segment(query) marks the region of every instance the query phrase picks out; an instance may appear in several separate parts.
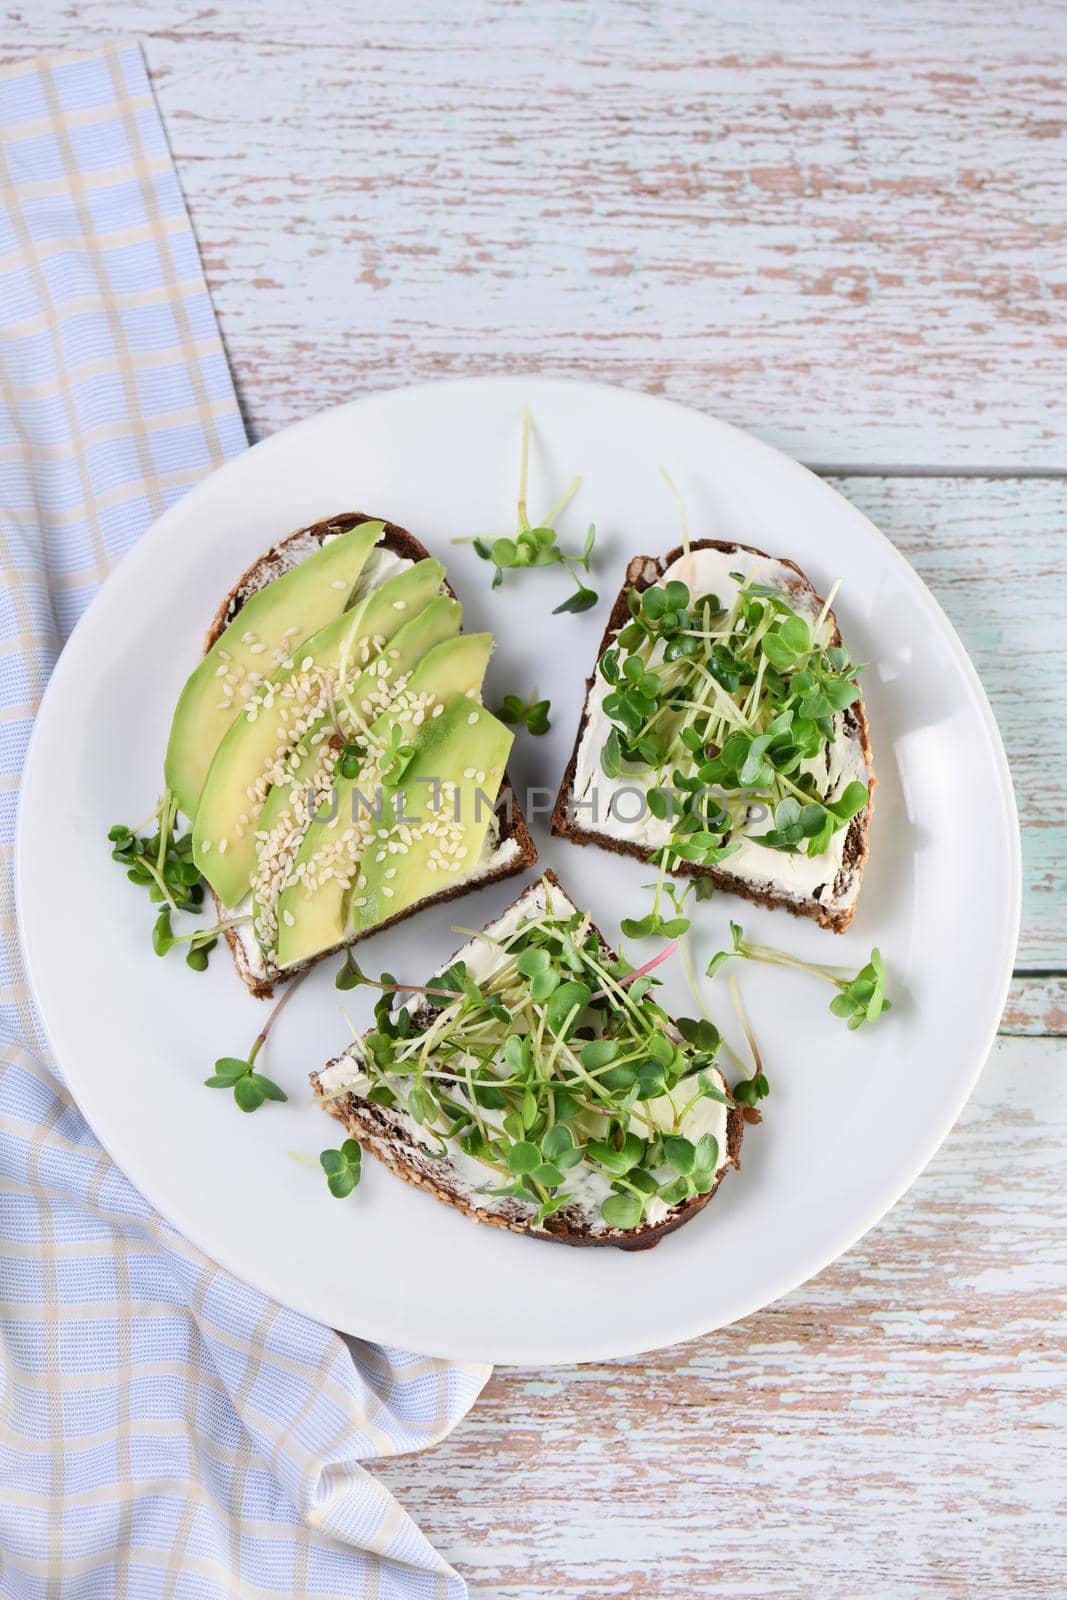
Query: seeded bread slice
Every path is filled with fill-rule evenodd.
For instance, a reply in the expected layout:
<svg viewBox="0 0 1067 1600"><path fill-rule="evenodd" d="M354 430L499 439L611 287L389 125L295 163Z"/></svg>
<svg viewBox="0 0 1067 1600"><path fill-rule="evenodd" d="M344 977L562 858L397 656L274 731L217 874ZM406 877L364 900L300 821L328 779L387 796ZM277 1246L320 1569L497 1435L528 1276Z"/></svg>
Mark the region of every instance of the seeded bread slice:
<svg viewBox="0 0 1067 1600"><path fill-rule="evenodd" d="M344 513L301 529L271 547L246 570L217 609L204 642L207 653L254 593L293 568L319 548L327 538L338 536L365 522L377 519L362 513ZM475 888L524 872L537 861L537 852L517 798L505 775L495 814L496 845L490 857L471 876L421 900L351 941L355 943L418 912L428 905L457 898ZM225 935L237 972L255 997L270 998L275 984L290 979L344 947L340 944L305 962L280 971L265 960L250 929L229 929ZM412 563L425 559L431 554L412 533L387 521L377 547ZM220 921L227 914L216 897ZM455 599L454 590L445 582L447 593Z"/></svg>
<svg viewBox="0 0 1067 1600"><path fill-rule="evenodd" d="M320 1071L310 1075L313 1090L328 1112L343 1124L349 1135L399 1177L478 1222L535 1238L580 1247L611 1246L629 1251L646 1250L690 1220L708 1204L729 1168L739 1169L744 1122L736 1105L728 1108L721 1163L713 1188L671 1208L661 1220L628 1231L606 1226L598 1212L585 1211L576 1200L536 1227L533 1223L534 1207L520 1198L479 1194L457 1163L431 1155L419 1136L419 1127L405 1111L373 1104L357 1089L340 1089L334 1080L351 1070L352 1058L347 1053L334 1058ZM546 895L569 914L577 909L553 872L549 870L483 931L490 934L520 908L540 909L539 894ZM598 933L605 956L614 961L616 955ZM450 959L458 959L472 946L465 946ZM413 1006L417 1021L427 1017Z"/></svg>
<svg viewBox="0 0 1067 1600"><path fill-rule="evenodd" d="M876 783L866 713L861 700L842 714L844 732L862 757L868 785L868 802L846 827L842 862L832 881L818 885L812 893L797 893L777 883L770 872L765 880L732 872L729 861L713 866L681 862L671 870L679 875L711 878L716 887L762 905L783 908L835 932L843 932L853 920L862 873L869 851L869 831ZM627 595L631 587L640 592L662 579L665 572L685 555L681 545L663 557L637 556L628 563L625 582L613 605L591 675L586 682L586 698L570 760L564 774L551 819L551 832L582 846L593 844L613 853L651 862L654 850L579 821L574 808L574 787L582 740L590 719L590 699L596 684L596 665L629 618ZM729 541L705 540L692 542L691 552L707 549L731 555L743 552L788 570L784 588L816 610L824 603L805 574L791 559L770 557L753 547ZM828 618L834 622L833 646L842 642L832 611Z"/></svg>

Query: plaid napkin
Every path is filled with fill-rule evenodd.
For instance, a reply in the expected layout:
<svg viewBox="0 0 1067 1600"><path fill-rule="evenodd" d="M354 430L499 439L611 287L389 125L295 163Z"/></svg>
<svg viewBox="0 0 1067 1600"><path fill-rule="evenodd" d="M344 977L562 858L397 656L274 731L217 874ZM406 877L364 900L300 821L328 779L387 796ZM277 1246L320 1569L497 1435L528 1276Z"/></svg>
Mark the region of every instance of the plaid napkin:
<svg viewBox="0 0 1067 1600"><path fill-rule="evenodd" d="M152 1211L103 1153L65 1091L26 989L14 922L11 879L16 797L30 725L58 649L104 577L151 521L207 471L245 446L244 433L186 212L137 46L17 65L0 76L0 852L0 1592L10 1600L122 1594L137 1599L249 1595L461 1598L466 1588L395 1502L358 1463L425 1447L445 1436L476 1399L488 1372L354 1343L265 1299L216 1268Z"/></svg>

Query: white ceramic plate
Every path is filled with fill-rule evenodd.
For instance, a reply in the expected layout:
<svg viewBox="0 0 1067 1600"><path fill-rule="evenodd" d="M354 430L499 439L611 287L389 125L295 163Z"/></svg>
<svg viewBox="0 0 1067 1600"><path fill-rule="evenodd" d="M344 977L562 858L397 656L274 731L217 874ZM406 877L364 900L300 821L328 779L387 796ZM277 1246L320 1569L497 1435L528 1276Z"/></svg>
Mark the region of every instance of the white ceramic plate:
<svg viewBox="0 0 1067 1600"><path fill-rule="evenodd" d="M858 511L799 465L729 426L662 400L582 383L511 378L442 383L373 397L318 416L254 448L199 486L157 523L106 584L63 652L40 713L24 779L18 852L18 908L34 991L67 1082L104 1146L151 1202L206 1253L261 1290L343 1331L440 1356L548 1363L626 1355L703 1333L750 1313L819 1271L881 1218L927 1163L959 1114L987 1055L1005 996L1017 934L1020 853L1010 778L990 709L966 654L938 606L904 560ZM842 575L837 614L863 675L879 781L869 866L854 927L843 938L724 896L697 907L696 952L701 969L737 916L751 935L815 958L859 966L876 942L889 962L894 1011L853 1035L825 1009L832 992L804 976L748 967L739 973L773 1086L763 1126L746 1131L743 1172L729 1175L708 1210L647 1254L565 1249L478 1225L398 1181L369 1158L357 1196L333 1201L318 1168L289 1158L337 1143L337 1126L307 1099L306 1075L349 1040L343 1007L363 1026L371 1000L334 989L334 959L315 973L280 1020L263 1067L287 1086L291 1103L242 1116L228 1094L201 1087L217 1056L245 1053L265 1014L218 951L204 976L150 951L151 909L108 856L107 826L137 820L155 803L170 714L218 601L246 565L279 536L329 514L356 508L406 525L447 562L471 627L493 627L498 639L486 700L535 687L553 701L552 734L520 738L511 770L518 783L542 784L549 804L574 737L585 677L629 555L662 552L678 543L676 512L657 469L664 462L678 481L695 535L730 536L799 561L821 592ZM589 520L596 520L598 609L581 617L549 615L569 587L558 570L513 575L491 596L488 569L455 535L513 533L519 422L526 401L535 415L530 511L542 514L578 470L584 484L560 525L563 542L579 543ZM527 880L514 880L423 914L362 948L360 962L419 980L461 943L452 926L476 927L500 911ZM644 910L647 867L550 839L543 819L536 829L542 857L614 940L620 918ZM693 1006L676 961L663 968L666 1001L684 1015ZM729 1002L721 979L707 993L729 1031Z"/></svg>

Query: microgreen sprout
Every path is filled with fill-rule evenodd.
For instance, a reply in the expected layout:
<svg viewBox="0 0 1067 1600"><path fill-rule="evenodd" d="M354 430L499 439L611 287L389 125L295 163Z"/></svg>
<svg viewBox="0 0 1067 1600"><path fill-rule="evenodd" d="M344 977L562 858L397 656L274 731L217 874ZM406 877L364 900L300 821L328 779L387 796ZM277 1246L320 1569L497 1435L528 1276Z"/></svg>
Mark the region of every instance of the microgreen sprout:
<svg viewBox="0 0 1067 1600"><path fill-rule="evenodd" d="M175 797L165 790L150 818L135 827L117 823L107 831L113 859L125 867L129 881L147 890L149 901L161 907L152 929L152 947L161 957L176 945L189 944L185 962L194 970L204 971L218 936L243 918L184 935L174 935L171 917L183 912L199 915L204 905L203 879L192 857L193 834L176 832L178 806Z"/></svg>
<svg viewBox="0 0 1067 1600"><path fill-rule="evenodd" d="M199 971L206 970L209 955L216 945L219 936L234 928L248 924L252 920L249 914L224 920L207 929L195 929L187 933L176 935L173 931L170 906L163 906L158 913L152 932L152 943L155 953L161 957L166 955L174 948L187 944L186 963L191 969Z"/></svg>
<svg viewBox="0 0 1067 1600"><path fill-rule="evenodd" d="M716 1139L688 1140L685 1118L702 1098L733 1104L714 1062L722 1041L712 1022L690 1019L672 1020L655 998L654 970L675 951L671 944L637 968L609 953L586 915L545 910L499 940L484 932L476 936L492 946L496 964L478 979L461 960L423 986L403 984L387 973L372 981L348 955L337 981L344 988L366 983L380 990L372 1027L349 1048L369 1083L363 1092L371 1102L405 1112L424 1128L432 1153L445 1158L452 1142L484 1168L487 1193L529 1202L540 1225L575 1202L577 1167L592 1175L603 1222L614 1228L634 1228L714 1185L721 1156ZM395 1010L398 992L414 997Z"/></svg>
<svg viewBox="0 0 1067 1600"><path fill-rule="evenodd" d="M204 1080L206 1086L232 1090L236 1104L244 1112L253 1112L267 1100L283 1102L288 1098L285 1092L276 1082L255 1070L256 1060L278 1018L307 975L305 972L291 982L285 993L272 1009L262 1029L256 1037L246 1058L223 1057L216 1060L214 1073Z"/></svg>
<svg viewBox="0 0 1067 1600"><path fill-rule="evenodd" d="M346 1139L338 1149L328 1149L321 1152L319 1162L326 1176L329 1191L335 1198L343 1198L352 1193L359 1183L361 1175L361 1148L355 1140Z"/></svg>
<svg viewBox="0 0 1067 1600"><path fill-rule="evenodd" d="M342 778L351 780L359 776L365 760L366 752L364 745L349 741L345 741L341 747L338 758L337 771Z"/></svg>
<svg viewBox="0 0 1067 1600"><path fill-rule="evenodd" d="M380 769L384 788L395 789L399 784L415 753L415 746L405 741L405 729L398 721L390 728L387 743L380 759Z"/></svg>
<svg viewBox="0 0 1067 1600"><path fill-rule="evenodd" d="M192 859L192 833L176 836L177 802L168 790L163 795L151 817L136 829L118 823L109 829L107 836L112 848L112 858L124 866L130 881L147 889L150 901L156 904L164 903L174 912L200 910L204 892L200 873ZM153 824L153 833L142 835L140 830Z"/></svg>
<svg viewBox="0 0 1067 1600"><path fill-rule="evenodd" d="M515 538L502 537L491 541L482 538L460 539L455 543L471 542L478 556L494 565L493 588L501 586L505 570L561 565L576 584L576 592L553 610L553 614L582 612L597 604L598 594L582 580L581 573L588 574L595 541L595 526L590 523L580 555L565 551L559 545L554 523L580 486L580 477L574 479L558 502L539 525L532 525L527 512L530 430L530 416L527 408L523 416L521 442L519 495L517 504L518 528Z"/></svg>
<svg viewBox="0 0 1067 1600"><path fill-rule="evenodd" d="M522 725L531 735L539 736L548 732L551 726L549 718L550 704L549 699L537 699L535 690L525 703L518 695L507 694L496 714L501 721L510 726Z"/></svg>
<svg viewBox="0 0 1067 1600"><path fill-rule="evenodd" d="M869 961L855 974L828 965L805 961L773 947L746 941L740 924L730 922L732 947L717 952L708 964L707 975L712 977L733 957L804 971L831 983L838 991L829 1007L832 1014L845 1020L850 1030L855 1030L865 1022L873 1022L892 1007L886 995L886 971L879 949L872 949Z"/></svg>
<svg viewBox="0 0 1067 1600"><path fill-rule="evenodd" d="M752 1057L753 1069L751 1076L736 1082L733 1087L734 1100L742 1107L742 1113L746 1121L757 1123L763 1119L757 1108L758 1102L770 1093L769 1081L763 1069L762 1058L735 978L731 974L727 980L736 1015Z"/></svg>
<svg viewBox="0 0 1067 1600"><path fill-rule="evenodd" d="M643 886L653 893L652 909L644 917L623 919L620 926L625 937L637 939L658 936L674 939L682 939L690 931L691 921L683 912L693 883L680 890L666 875L668 852L661 852L661 872L655 883ZM661 909L662 899L665 894L670 901L675 915L664 916Z"/></svg>

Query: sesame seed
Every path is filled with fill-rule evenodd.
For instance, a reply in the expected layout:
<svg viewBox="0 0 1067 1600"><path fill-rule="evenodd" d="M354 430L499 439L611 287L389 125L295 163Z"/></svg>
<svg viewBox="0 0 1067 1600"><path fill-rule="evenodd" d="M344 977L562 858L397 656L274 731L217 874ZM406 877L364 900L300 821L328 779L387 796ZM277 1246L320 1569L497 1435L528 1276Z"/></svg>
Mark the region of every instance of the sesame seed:
<svg viewBox="0 0 1067 1600"><path fill-rule="evenodd" d="M219 842L218 848L220 855L226 852L228 840L224 838Z"/></svg>
<svg viewBox="0 0 1067 1600"><path fill-rule="evenodd" d="M431 714L433 718L435 718L443 714L444 708L444 703L438 703L434 708Z"/></svg>
<svg viewBox="0 0 1067 1600"><path fill-rule="evenodd" d="M406 610L406 602L402 601L393 602L393 609L400 611Z"/></svg>
<svg viewBox="0 0 1067 1600"><path fill-rule="evenodd" d="M393 889L387 886L383 886L382 891L383 896L391 899L394 895Z"/></svg>
<svg viewBox="0 0 1067 1600"><path fill-rule="evenodd" d="M207 854L212 849L211 840L202 840L200 846L201 853Z"/></svg>
<svg viewBox="0 0 1067 1600"><path fill-rule="evenodd" d="M303 658L301 665L301 671L306 672L312 668L313 664L313 659L310 655Z"/></svg>
<svg viewBox="0 0 1067 1600"><path fill-rule="evenodd" d="M286 925L290 927L295 926L295 918L292 912L286 908L283 912L283 919Z"/></svg>
<svg viewBox="0 0 1067 1600"><path fill-rule="evenodd" d="M479 719L479 714L476 712L471 712L467 717L468 725L475 725Z"/></svg>
<svg viewBox="0 0 1067 1600"><path fill-rule="evenodd" d="M331 584L331 588L335 590L345 590L348 586L345 580L339 579L333 581Z"/></svg>
<svg viewBox="0 0 1067 1600"><path fill-rule="evenodd" d="M261 653L265 650L266 647L262 642L252 644L249 648L249 653L253 655Z"/></svg>
<svg viewBox="0 0 1067 1600"><path fill-rule="evenodd" d="M386 879L391 879L395 878L397 870L396 868L391 868L386 871L385 875Z"/></svg>
<svg viewBox="0 0 1067 1600"><path fill-rule="evenodd" d="M478 771L475 776L475 781L480 784L485 782L485 771Z"/></svg>

